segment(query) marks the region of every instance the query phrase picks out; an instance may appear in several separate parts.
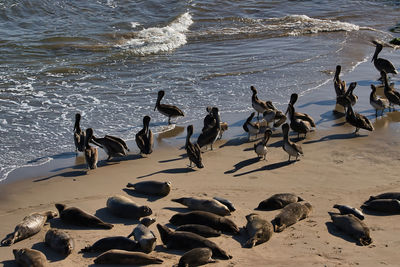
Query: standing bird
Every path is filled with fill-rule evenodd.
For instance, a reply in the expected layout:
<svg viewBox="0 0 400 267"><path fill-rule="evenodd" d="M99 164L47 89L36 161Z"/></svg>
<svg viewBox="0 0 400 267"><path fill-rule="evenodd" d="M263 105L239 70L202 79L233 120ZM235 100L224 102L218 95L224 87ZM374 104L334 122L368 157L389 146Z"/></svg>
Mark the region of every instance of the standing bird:
<svg viewBox="0 0 400 267"><path fill-rule="evenodd" d="M251 86L251 89L253 93L252 96L252 106L257 112L257 118L259 117L259 113L262 113L268 109L272 109L276 108L272 105L272 106L270 106L270 102L272 104L272 102L268 101L266 102L258 99L257 94L257 89L253 86Z"/></svg>
<svg viewBox="0 0 400 267"><path fill-rule="evenodd" d="M78 151L81 152L83 152L85 148L85 132L80 128L80 124L81 116L78 112L75 116L74 132L74 136L75 150L78 155Z"/></svg>
<svg viewBox="0 0 400 267"><path fill-rule="evenodd" d="M386 99L378 98L376 94L376 88L372 83L371 86L371 90L372 90L370 94L370 103L373 108L374 108L376 113L375 114L377 118L378 114L378 110L381 110L381 116L383 115L385 107L386 108L388 108L389 104L389 101Z"/></svg>
<svg viewBox="0 0 400 267"><path fill-rule="evenodd" d="M189 125L188 127L187 125L187 134L185 147L190 163L189 167L192 167L192 162L199 168L203 168L204 166L202 163L202 158L200 148L198 144L195 144L191 143L190 139L193 133L193 125Z"/></svg>
<svg viewBox="0 0 400 267"><path fill-rule="evenodd" d="M211 146L211 150L213 150L212 144L215 142L219 135L221 126L220 125L220 120L218 115L218 111L219 112L217 107L213 107L211 112L213 117L215 118L216 122L214 126L201 133L197 140L197 144L198 144L200 148L204 146L210 145Z"/></svg>
<svg viewBox="0 0 400 267"><path fill-rule="evenodd" d="M250 138L251 134L256 135L256 139L260 129L260 125L257 123L252 122L253 117L254 119L255 113L254 111L247 119L243 125L243 129L248 133L248 141L250 141Z"/></svg>
<svg viewBox="0 0 400 267"><path fill-rule="evenodd" d="M92 134L91 142L96 145L104 149L108 156L107 161L111 159L111 157L119 157L126 156L128 150L125 142L120 138L112 136L106 135L106 136L102 138L98 138L94 135Z"/></svg>
<svg viewBox="0 0 400 267"><path fill-rule="evenodd" d="M86 131L85 145L84 154L88 169L95 169L97 168L98 156L98 151L96 147L94 147L90 146L89 142L90 142L93 136L93 129L91 128L87 128Z"/></svg>
<svg viewBox="0 0 400 267"><path fill-rule="evenodd" d="M315 128L316 126L316 125L312 117L307 114L298 112L293 112L294 118L309 122L310 126ZM291 104L294 109L294 105L298 99L298 95L297 93L293 93L290 98L290 100L289 104ZM289 110L289 106L288 108L285 114L287 114Z"/></svg>
<svg viewBox="0 0 400 267"><path fill-rule="evenodd" d="M206 108L207 114L203 121L203 125L202 132L204 132L209 129L215 126L216 122L216 119L213 117L212 110L213 107L209 106ZM220 130L219 134L218 139L221 139L222 137L223 132L227 130L228 129L228 125L226 122L222 122L220 116L219 112L218 114L220 122Z"/></svg>
<svg viewBox="0 0 400 267"><path fill-rule="evenodd" d="M383 79L384 87L384 94L387 99L388 99L389 103L389 111L392 106L394 111L394 105L400 105L400 93L390 87L388 81L387 74L383 71L382 70L381 75Z"/></svg>
<svg viewBox="0 0 400 267"><path fill-rule="evenodd" d="M143 119L143 129L138 132L135 139L141 154L150 154L152 153L153 143L153 134L151 130L149 129L149 125L151 118L148 116L144 116Z"/></svg>
<svg viewBox="0 0 400 267"><path fill-rule="evenodd" d="M264 134L264 136L263 140L256 144L254 144L254 148L255 152L256 153L258 157L263 157L265 161L266 160L267 148L267 143L270 138L272 134L272 131L269 129L267 129Z"/></svg>
<svg viewBox="0 0 400 267"><path fill-rule="evenodd" d="M354 106L358 99L358 96L354 94L354 89L356 88L357 84L357 82L351 82L345 94L341 95L336 98L336 102L342 106L346 109L347 105L350 104L353 106Z"/></svg>
<svg viewBox="0 0 400 267"><path fill-rule="evenodd" d="M304 138L306 138L306 134L311 131L312 127L310 122L309 121L298 118L295 117L295 110L292 104L290 103L289 102L287 112L289 113L290 123L290 128L294 131L298 133L298 139L301 133L304 134Z"/></svg>
<svg viewBox="0 0 400 267"><path fill-rule="evenodd" d="M337 65L336 68L334 79L333 79L335 91L336 93L336 97L341 96L339 95L344 95L346 91L346 82L341 80L339 76L341 71L341 65Z"/></svg>
<svg viewBox="0 0 400 267"><path fill-rule="evenodd" d="M290 141L289 138L289 125L290 124L286 123L282 125L283 139L283 143L282 147L284 151L288 153L289 157L288 161L290 162L290 160L291 156L296 157L296 161L297 161L299 156L302 155L304 155L302 150L301 146L297 144Z"/></svg>
<svg viewBox="0 0 400 267"><path fill-rule="evenodd" d="M388 60L382 58L378 58L379 53L380 53L383 48L382 44L377 42L378 41L373 41L373 42L376 46L375 52L371 61L372 62L373 62L375 67L380 73L383 71L387 74L389 73L396 74L398 73L396 69L392 63ZM382 75L380 79L383 81L383 77Z"/></svg>
<svg viewBox="0 0 400 267"><path fill-rule="evenodd" d="M266 101L267 108L263 113L263 118L266 122L267 123L267 127L269 127L269 123L273 122L273 127L278 127L286 121L287 119L286 115L281 111L276 108L271 101Z"/></svg>
<svg viewBox="0 0 400 267"><path fill-rule="evenodd" d="M157 109L160 113L168 117L168 124L171 124L170 119L171 121L171 118L180 116L184 116L184 113L177 107L173 105L163 104L160 103L161 99L164 97L165 93L162 89L158 92L158 96L157 101L155 106L154 111Z"/></svg>
<svg viewBox="0 0 400 267"><path fill-rule="evenodd" d="M373 125L372 124L367 117L364 116L356 112L354 112L350 104L347 105L346 116L346 121L353 126L356 127L354 134L357 134L360 128L363 129L370 131L373 131L374 129Z"/></svg>

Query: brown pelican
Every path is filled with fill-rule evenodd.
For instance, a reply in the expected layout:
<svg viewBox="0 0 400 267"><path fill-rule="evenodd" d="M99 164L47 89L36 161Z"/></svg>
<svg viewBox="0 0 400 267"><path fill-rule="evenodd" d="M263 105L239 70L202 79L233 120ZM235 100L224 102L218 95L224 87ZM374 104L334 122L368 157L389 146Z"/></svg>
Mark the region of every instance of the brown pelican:
<svg viewBox="0 0 400 267"><path fill-rule="evenodd" d="M253 86L251 86L251 89L253 93L252 96L252 106L257 112L257 118L259 117L259 113L262 113L269 108L269 109L273 109L275 108L268 105L270 104L266 102L258 99L257 94L257 89ZM269 102L272 104L272 102L268 101Z"/></svg>
<svg viewBox="0 0 400 267"><path fill-rule="evenodd" d="M370 131L373 131L374 129L373 125L372 124L367 117L364 116L356 112L354 112L351 106L352 105L348 103L346 113L346 121L353 126L357 128L356 129L354 133L357 134L360 128L363 129Z"/></svg>
<svg viewBox="0 0 400 267"><path fill-rule="evenodd" d="M102 138L98 138L93 135L92 134L91 142L96 145L104 149L108 156L107 161L111 159L111 157L117 157L126 156L128 150L125 142L120 138L112 136L106 135L106 136Z"/></svg>
<svg viewBox="0 0 400 267"><path fill-rule="evenodd" d="M354 106L358 99L358 96L355 95L354 92L353 92L357 85L357 83L355 82L351 82L345 94L343 95L338 96L336 99L337 104L339 104L345 108L346 108L348 104L351 104L353 106Z"/></svg>
<svg viewBox="0 0 400 267"><path fill-rule="evenodd" d="M283 150L287 152L289 156L288 162L289 161L290 161L291 156L296 157L296 161L300 155L303 155L303 153L302 149L300 145L292 142L289 139L289 125L286 123L282 125L283 139L283 144L282 146Z"/></svg>
<svg viewBox="0 0 400 267"><path fill-rule="evenodd" d="M384 89L384 94L385 96L388 100L390 105L389 108L392 107L394 111L394 105L400 105L400 93L389 86L387 75L383 70L381 73L382 79L383 77Z"/></svg>
<svg viewBox="0 0 400 267"><path fill-rule="evenodd" d="M151 130L149 129L149 125L151 118L148 116L144 116L143 119L143 129L138 132L135 139L141 154L150 154L152 153L153 141L153 134Z"/></svg>
<svg viewBox="0 0 400 267"><path fill-rule="evenodd" d="M184 113L177 107L173 105L163 104L160 103L161 99L164 97L165 93L162 89L158 92L158 96L155 108L153 109L155 110L157 109L160 113L168 117L168 124L171 124L170 119L171 121L171 118L180 116L184 116Z"/></svg>
<svg viewBox="0 0 400 267"><path fill-rule="evenodd" d="M336 98L337 97L341 95L344 95L346 91L346 85L345 81L342 81L339 76L341 71L341 66L339 65L337 65L335 75L333 80L334 82L334 86L336 94Z"/></svg>
<svg viewBox="0 0 400 267"><path fill-rule="evenodd" d="M256 153L258 157L263 157L265 161L266 160L267 148L267 143L270 138L271 134L272 136L272 131L269 129L268 128L264 134L264 136L263 140L256 144L254 144L254 148L255 152Z"/></svg>
<svg viewBox="0 0 400 267"><path fill-rule="evenodd" d="M384 72L388 74L389 73L397 74L398 73L396 69L391 62L387 60L382 58L378 58L379 53L380 53L383 48L382 44L376 41L373 41L373 42L376 46L375 52L371 61L372 62L373 62L376 69L380 72L384 71ZM383 79L382 75L381 78L382 79Z"/></svg>
<svg viewBox="0 0 400 267"><path fill-rule="evenodd" d="M88 169L95 169L97 168L98 156L98 151L96 147L94 147L90 146L89 142L90 142L93 136L93 130L92 128L88 128L86 131L85 146L84 152L85 158L87 165Z"/></svg>
<svg viewBox="0 0 400 267"><path fill-rule="evenodd" d="M211 150L213 150L212 146L218 137L220 132L220 120L218 114L218 109L217 107L213 107L211 112L216 121L215 125L207 130L201 133L197 140L197 144L198 144L200 148L204 146L211 145Z"/></svg>
<svg viewBox="0 0 400 267"><path fill-rule="evenodd" d="M294 114L293 114L295 119L299 119L304 121L308 121L311 126L312 127L316 127L316 125L312 117L307 114L298 112L294 112ZM298 95L297 93L293 93L290 98L290 103L294 109L294 105L298 99ZM289 110L289 106L286 112L286 114L287 114Z"/></svg>
<svg viewBox="0 0 400 267"><path fill-rule="evenodd" d="M263 113L263 119L267 122L267 126L269 127L269 123L274 122L273 127L278 127L285 122L287 118L285 114L281 111L280 111L273 105L271 101L266 101L267 107L268 107Z"/></svg>
<svg viewBox="0 0 400 267"><path fill-rule="evenodd" d="M202 158L200 148L198 144L195 144L191 143L190 138L192 136L193 132L193 125L189 125L188 127L187 125L187 134L185 148L187 152L187 155L189 159L190 163L189 167L192 167L192 162L199 168L203 168L204 166L202 163Z"/></svg>
<svg viewBox="0 0 400 267"><path fill-rule="evenodd" d="M292 104L290 102L288 105L288 110L290 121L290 128L294 131L298 133L298 139L301 132L302 134L303 132L305 138L307 133L310 132L312 127L310 122L309 121L300 119L295 117L295 110Z"/></svg>
<svg viewBox="0 0 400 267"><path fill-rule="evenodd" d="M257 123L252 122L253 117L254 119L255 113L254 111L247 119L243 125L243 129L248 133L248 139L250 142L250 136L251 134L256 135L256 139L260 129L260 125Z"/></svg>
<svg viewBox="0 0 400 267"><path fill-rule="evenodd" d="M388 108L389 104L389 101L386 99L378 98L376 95L376 88L372 83L371 86L371 90L372 90L370 94L370 102L371 106L375 109L376 113L375 114L377 118L378 114L378 110L381 110L381 116L383 115L385 107L386 108Z"/></svg>
<svg viewBox="0 0 400 267"><path fill-rule="evenodd" d="M212 108L214 107L208 106L206 109L207 113L208 113L204 119L203 124L202 132L204 132L209 129L215 126L216 122L216 119L213 117L212 112ZM222 137L223 132L227 130L228 129L228 125L226 122L222 122L220 118L220 114L218 112L218 114L220 121L220 130L219 134L218 139L221 139Z"/></svg>
<svg viewBox="0 0 400 267"><path fill-rule="evenodd" d="M78 112L75 116L74 133L74 138L75 148L76 154L79 150L79 152L83 152L85 148L85 132L80 128L80 124L81 116Z"/></svg>

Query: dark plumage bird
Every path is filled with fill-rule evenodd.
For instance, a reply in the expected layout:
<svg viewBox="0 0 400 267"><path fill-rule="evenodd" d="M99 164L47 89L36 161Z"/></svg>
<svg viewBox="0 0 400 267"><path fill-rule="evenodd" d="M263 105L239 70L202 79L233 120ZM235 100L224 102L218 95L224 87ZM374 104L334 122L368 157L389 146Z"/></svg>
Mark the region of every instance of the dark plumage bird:
<svg viewBox="0 0 400 267"><path fill-rule="evenodd" d="M102 138L98 138L94 135L92 135L91 142L96 145L102 148L106 152L108 156L107 160L110 160L112 156L113 157L120 157L125 156L127 155L127 151L129 151L125 142L120 138L113 136L107 135Z"/></svg>
<svg viewBox="0 0 400 267"><path fill-rule="evenodd" d="M188 157L190 161L190 163L189 167L192 167L192 162L199 168L203 168L204 166L202 162L202 158L200 148L198 144L195 144L191 143L190 139L193 133L193 125L189 125L188 127L187 125L187 134L185 147L187 154Z"/></svg>
<svg viewBox="0 0 400 267"><path fill-rule="evenodd" d="M80 124L81 116L78 112L75 116L74 133L75 152L83 152L85 148L85 132L80 128Z"/></svg>
<svg viewBox="0 0 400 267"><path fill-rule="evenodd" d="M341 69L341 65L337 65L333 81L334 82L334 86L336 94L336 98L337 97L341 95L344 95L346 91L346 85L345 81L342 81L339 76L340 76Z"/></svg>
<svg viewBox="0 0 400 267"><path fill-rule="evenodd" d="M253 117L254 119L255 113L254 111L246 120L243 126L244 131L248 133L248 139L250 142L250 138L251 134L256 135L256 139L260 129L260 125L257 123L252 122Z"/></svg>
<svg viewBox="0 0 400 267"><path fill-rule="evenodd" d="M298 112L294 112L294 114L293 114L295 119L298 119L309 122L309 123L311 126L312 127L316 127L316 125L312 117L307 114ZM298 95L297 93L293 93L290 98L290 100L289 104L291 104L294 109L294 104L296 103L298 99ZM289 106L286 112L286 114L287 114L289 110Z"/></svg>
<svg viewBox="0 0 400 267"><path fill-rule="evenodd" d="M386 108L388 108L389 104L389 101L386 99L378 98L376 94L376 88L372 83L371 86L371 90L372 90L370 94L370 103L373 108L374 108L376 113L375 114L377 118L378 114L378 110L381 110L381 116L383 115L385 107Z"/></svg>
<svg viewBox="0 0 400 267"><path fill-rule="evenodd" d="M263 140L256 144L254 144L254 148L255 152L256 153L258 157L263 157L265 161L266 160L267 150L267 145L268 141L270 138L272 134L272 131L269 129L267 129L264 134Z"/></svg>
<svg viewBox="0 0 400 267"><path fill-rule="evenodd" d="M211 128L215 126L216 122L216 119L213 117L212 110L213 107L209 106L206 108L207 114L203 121L203 125L202 132L204 132ZM221 139L222 137L223 132L227 130L228 129L228 125L226 122L222 122L220 116L220 114L218 114L220 122L220 130L219 134L218 139Z"/></svg>
<svg viewBox="0 0 400 267"><path fill-rule="evenodd" d="M274 107L269 105L270 102L268 101L263 101L258 98L257 93L258 93L256 88L253 86L251 86L252 94L252 106L257 112L257 118L259 117L259 113L263 113L268 109L274 109Z"/></svg>
<svg viewBox="0 0 400 267"><path fill-rule="evenodd" d="M289 157L288 162L292 156L297 158L295 159L298 160L298 157L304 154L301 146L298 144L294 143L289 140L289 124L286 123L282 125L283 139L283 143L282 147L284 151L288 153Z"/></svg>
<svg viewBox="0 0 400 267"><path fill-rule="evenodd" d="M394 105L400 105L400 93L389 86L387 74L383 71L382 70L381 75L383 79L384 87L384 94L387 99L388 99L390 105L394 110Z"/></svg>
<svg viewBox="0 0 400 267"><path fill-rule="evenodd" d="M295 117L295 110L292 104L290 102L288 105L288 110L290 121L290 128L294 131L298 133L298 139L300 135L300 134L304 134L304 138L305 138L307 133L311 131L312 127L310 122L309 121L298 118Z"/></svg>
<svg viewBox="0 0 400 267"><path fill-rule="evenodd" d="M153 134L151 130L149 129L149 125L151 118L148 116L144 116L143 119L143 129L138 132L135 139L141 154L150 154L152 153L153 143Z"/></svg>
<svg viewBox="0 0 400 267"><path fill-rule="evenodd" d="M378 41L373 41L373 42L376 46L375 52L371 61L372 62L373 62L375 67L380 73L383 71L387 74L389 73L396 74L398 73L396 69L392 63L388 60L382 58L378 58L379 53L381 52L383 48L382 44L377 42ZM382 79L383 79L382 75L381 78Z"/></svg>
<svg viewBox="0 0 400 267"><path fill-rule="evenodd" d="M89 142L90 142L93 136L93 130L92 128L88 128L86 131L85 145L84 154L88 169L95 169L97 168L98 156L98 151L96 147L94 147L90 146Z"/></svg>
<svg viewBox="0 0 400 267"><path fill-rule="evenodd" d="M359 130L360 129L364 129L369 131L373 131L374 129L373 125L367 117L360 114L356 112L354 112L350 104L347 105L346 116L346 121L353 126L357 128L356 129L354 133L357 134Z"/></svg>
<svg viewBox="0 0 400 267"><path fill-rule="evenodd" d="M211 112L216 121L215 125L212 127L201 133L197 140L197 144L198 144L200 148L204 146L210 145L211 146L211 150L213 150L212 146L218 137L220 132L220 120L218 114L218 108L214 107L213 107Z"/></svg>
<svg viewBox="0 0 400 267"><path fill-rule="evenodd" d="M158 96L157 101L154 110L156 110L156 109L162 114L168 117L168 124L171 124L170 120L175 117L182 116L184 116L184 113L177 107L173 105L163 104L160 103L162 98L164 97L165 93L162 89L158 92Z"/></svg>
<svg viewBox="0 0 400 267"><path fill-rule="evenodd" d="M358 99L358 96L353 93L355 92L353 92L357 85L357 83L355 82L351 82L345 94L338 96L336 99L337 104L339 104L345 108L346 108L348 104L351 104L353 106L354 106Z"/></svg>

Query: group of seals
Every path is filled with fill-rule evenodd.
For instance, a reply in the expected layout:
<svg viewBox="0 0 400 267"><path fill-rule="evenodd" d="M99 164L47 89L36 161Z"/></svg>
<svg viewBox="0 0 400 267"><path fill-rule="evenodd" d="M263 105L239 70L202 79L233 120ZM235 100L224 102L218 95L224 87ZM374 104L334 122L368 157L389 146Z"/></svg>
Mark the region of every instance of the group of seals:
<svg viewBox="0 0 400 267"><path fill-rule="evenodd" d="M400 213L400 192L386 192L388 193L383 193L376 196L371 196L362 206L362 208L364 208L381 212L394 213Z"/></svg>

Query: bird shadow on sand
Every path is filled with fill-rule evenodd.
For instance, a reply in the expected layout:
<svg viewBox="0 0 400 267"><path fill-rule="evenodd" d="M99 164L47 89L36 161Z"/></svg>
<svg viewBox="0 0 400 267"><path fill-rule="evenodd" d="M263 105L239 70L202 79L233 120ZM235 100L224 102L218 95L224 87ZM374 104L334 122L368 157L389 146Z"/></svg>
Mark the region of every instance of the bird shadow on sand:
<svg viewBox="0 0 400 267"><path fill-rule="evenodd" d="M235 174L234 177L237 177L249 174L256 172L263 171L273 170L287 166L288 166L295 163L297 161L284 161L282 162L274 163L267 165L264 166L258 169L253 170L246 172L238 174Z"/></svg>
<svg viewBox="0 0 400 267"><path fill-rule="evenodd" d="M356 138L361 137L366 137L369 135L355 135L354 132L350 132L352 133L336 134L328 135L321 138L317 140L305 141L304 144L309 144L316 143L333 140L339 140Z"/></svg>
<svg viewBox="0 0 400 267"><path fill-rule="evenodd" d="M166 160L161 160L157 162L161 163L166 163L170 162L177 161L187 158L186 152L185 154L183 154L179 155L179 158L175 158Z"/></svg>
<svg viewBox="0 0 400 267"><path fill-rule="evenodd" d="M50 262L55 262L63 260L68 257L54 251L48 247L45 243L46 242L38 242L40 243L35 243L31 248L42 252Z"/></svg>
<svg viewBox="0 0 400 267"><path fill-rule="evenodd" d="M5 261L1 261L0 263L3 264L4 267L18 267L18 266L15 260L3 260Z"/></svg>
<svg viewBox="0 0 400 267"><path fill-rule="evenodd" d="M251 165L260 161L260 158L258 157L254 157L256 158L247 159L240 162L234 165L234 168L231 170L225 171L224 174L230 174L235 172L247 166Z"/></svg>
<svg viewBox="0 0 400 267"><path fill-rule="evenodd" d="M42 178L34 180L32 181L35 182L39 182L47 180L58 177L71 178L82 176L87 174L87 171L81 170L77 171L68 171L63 173L57 174Z"/></svg>
<svg viewBox="0 0 400 267"><path fill-rule="evenodd" d="M347 234L342 231L341 231L331 222L326 222L325 224L329 233L332 235L342 239L349 242L354 243L358 245L360 245L356 240Z"/></svg>
<svg viewBox="0 0 400 267"><path fill-rule="evenodd" d="M253 141L248 141L248 139L242 136L237 137L239 138L234 138L227 141L223 144L218 147L220 148L232 146L239 146L246 143L250 143Z"/></svg>
<svg viewBox="0 0 400 267"><path fill-rule="evenodd" d="M129 195L135 197L140 198L144 198L148 200L146 201L153 202L154 202L165 197L166 196L161 196L149 195L138 192L134 189L127 188L123 188L122 190Z"/></svg>
<svg viewBox="0 0 400 267"><path fill-rule="evenodd" d="M310 102L297 106L300 108L306 107L311 105L326 106L334 106L336 104L336 100L332 99L328 100L325 100Z"/></svg>
<svg viewBox="0 0 400 267"><path fill-rule="evenodd" d="M155 175L156 174L172 174L187 173L194 172L195 170L191 168L187 167L185 168L173 168L159 171L137 177L137 179L139 179Z"/></svg>
<svg viewBox="0 0 400 267"><path fill-rule="evenodd" d="M130 218L124 218L118 217L114 215L106 208L101 208L97 210L96 211L94 215L99 218L105 222L113 224L118 224L129 225L138 224L139 222L139 220Z"/></svg>

